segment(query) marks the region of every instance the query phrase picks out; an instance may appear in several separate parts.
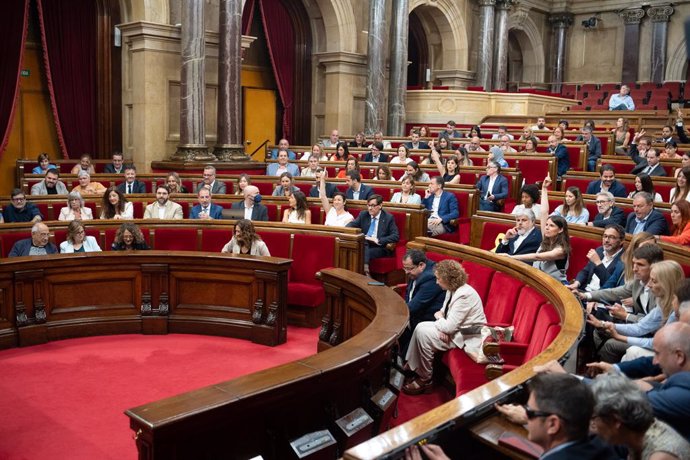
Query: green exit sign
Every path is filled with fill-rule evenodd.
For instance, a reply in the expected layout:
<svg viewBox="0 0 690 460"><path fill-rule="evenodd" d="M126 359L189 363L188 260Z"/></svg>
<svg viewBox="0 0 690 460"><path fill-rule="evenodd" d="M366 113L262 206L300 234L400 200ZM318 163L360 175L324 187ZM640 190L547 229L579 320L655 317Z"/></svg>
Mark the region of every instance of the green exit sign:
<svg viewBox="0 0 690 460"><path fill-rule="evenodd" d="M30 75L30 70L28 69L22 69L21 72L21 76L24 77L29 77Z"/></svg>

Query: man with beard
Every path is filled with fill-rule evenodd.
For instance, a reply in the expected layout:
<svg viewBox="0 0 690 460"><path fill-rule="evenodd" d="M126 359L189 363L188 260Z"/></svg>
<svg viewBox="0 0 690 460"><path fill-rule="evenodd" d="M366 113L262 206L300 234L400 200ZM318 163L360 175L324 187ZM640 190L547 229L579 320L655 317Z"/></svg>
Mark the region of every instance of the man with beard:
<svg viewBox="0 0 690 460"><path fill-rule="evenodd" d="M598 290L607 281L610 276L622 262L620 258L623 251L623 244L625 237L625 231L622 226L615 224L609 224L606 227L602 236L602 246L591 250L587 253L588 263L577 275L575 281L567 286L571 290L582 290L591 291Z"/></svg>
<svg viewBox="0 0 690 460"><path fill-rule="evenodd" d="M156 197L157 201L147 206L144 215L144 219L183 219L183 211L181 205L180 205L169 200L169 188L165 185L158 185L156 192Z"/></svg>
<svg viewBox="0 0 690 460"><path fill-rule="evenodd" d="M496 249L496 253L504 253L512 256L514 255L536 253L541 244L542 240L541 230L535 228L535 223L536 217L531 209L524 209L515 214L516 226L508 230Z"/></svg>

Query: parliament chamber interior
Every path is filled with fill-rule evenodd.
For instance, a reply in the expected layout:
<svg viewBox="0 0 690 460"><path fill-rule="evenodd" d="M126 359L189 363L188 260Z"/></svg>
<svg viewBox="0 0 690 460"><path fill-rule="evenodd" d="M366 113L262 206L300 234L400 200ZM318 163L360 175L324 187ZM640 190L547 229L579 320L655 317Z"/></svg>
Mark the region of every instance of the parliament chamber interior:
<svg viewBox="0 0 690 460"><path fill-rule="evenodd" d="M190 336L244 341L266 357L296 347L293 337L309 337L309 352L297 360L270 362L254 371L131 406L119 406L107 430L39 448L31 432L51 429L27 418L0 442L0 458L88 458L82 438L97 440L117 433L123 440L103 458L425 459L460 458L690 458L690 141L686 124L690 47L686 33L690 1L555 0L3 0L0 18L4 50L0 67L0 360L29 361L49 343L77 346L73 338ZM25 383L6 373L0 405L8 415L41 402L12 396ZM77 432L76 425L46 411L46 420ZM89 362L79 362L69 373L86 376ZM623 416L632 407L643 408L634 423ZM228 344L228 362L243 360Z"/></svg>

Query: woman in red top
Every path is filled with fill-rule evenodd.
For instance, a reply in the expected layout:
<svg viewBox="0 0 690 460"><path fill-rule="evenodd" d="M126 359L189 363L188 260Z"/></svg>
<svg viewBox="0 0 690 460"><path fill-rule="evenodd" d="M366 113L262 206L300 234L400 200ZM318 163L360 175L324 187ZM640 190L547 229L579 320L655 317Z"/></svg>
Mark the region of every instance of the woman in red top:
<svg viewBox="0 0 690 460"><path fill-rule="evenodd" d="M673 226L672 236L660 236L661 241L690 246L690 202L683 200L679 200L671 206L671 218Z"/></svg>

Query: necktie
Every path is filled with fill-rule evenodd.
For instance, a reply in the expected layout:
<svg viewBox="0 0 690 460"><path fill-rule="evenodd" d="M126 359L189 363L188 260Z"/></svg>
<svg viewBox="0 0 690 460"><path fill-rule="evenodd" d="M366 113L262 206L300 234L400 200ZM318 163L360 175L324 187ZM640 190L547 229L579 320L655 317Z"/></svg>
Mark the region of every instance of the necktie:
<svg viewBox="0 0 690 460"><path fill-rule="evenodd" d="M128 184L127 187L127 194L131 194L132 193L131 189L132 185L130 184Z"/></svg>
<svg viewBox="0 0 690 460"><path fill-rule="evenodd" d="M372 220L370 226L366 235L368 237L372 237L374 234L376 223L377 218L372 218Z"/></svg>

